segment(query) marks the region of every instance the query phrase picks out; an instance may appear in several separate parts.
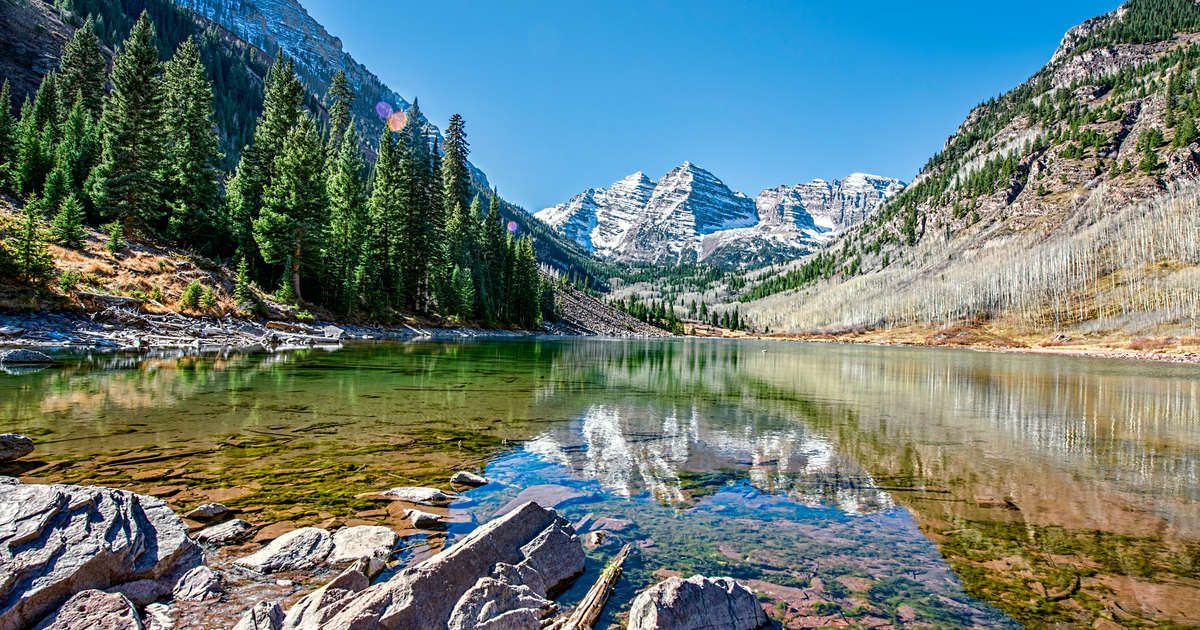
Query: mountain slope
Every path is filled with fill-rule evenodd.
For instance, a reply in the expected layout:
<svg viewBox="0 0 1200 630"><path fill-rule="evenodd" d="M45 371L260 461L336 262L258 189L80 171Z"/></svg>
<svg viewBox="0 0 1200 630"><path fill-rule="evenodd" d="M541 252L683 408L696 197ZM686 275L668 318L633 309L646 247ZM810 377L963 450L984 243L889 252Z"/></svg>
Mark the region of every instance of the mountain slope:
<svg viewBox="0 0 1200 630"><path fill-rule="evenodd" d="M878 213L812 258L765 275L742 295L755 320L774 329L836 329L991 320L1011 326L1051 330L1070 328L1144 330L1196 323L1198 296L1194 181L1200 173L1197 119L1200 115L1200 34L1200 7L1190 0L1136 0L1069 30L1048 64L1022 85L975 108L913 182Z"/></svg>
<svg viewBox="0 0 1200 630"><path fill-rule="evenodd" d="M732 190L710 172L687 161L655 182L639 171L605 188L591 188L563 203L538 212L535 216L595 254L618 261L685 264L701 260L728 268L747 267L796 258L811 251L818 243L861 221L886 200L904 187L898 180L856 173L840 181L826 182L822 180L765 190L754 200Z"/></svg>

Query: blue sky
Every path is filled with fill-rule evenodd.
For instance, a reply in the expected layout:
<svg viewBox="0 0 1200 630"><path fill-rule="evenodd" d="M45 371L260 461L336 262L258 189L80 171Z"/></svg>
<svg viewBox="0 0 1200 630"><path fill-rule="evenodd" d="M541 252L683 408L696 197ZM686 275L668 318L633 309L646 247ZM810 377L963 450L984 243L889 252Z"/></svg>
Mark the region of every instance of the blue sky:
<svg viewBox="0 0 1200 630"><path fill-rule="evenodd" d="M858 170L910 180L975 104L1019 84L1047 61L1067 28L1118 6L1119 1L1017 0L1001 3L951 2L538 2L361 2L357 0L301 0L310 13L343 41L343 47L405 98L419 97L423 112L440 125L455 111L465 116L473 159L506 198L534 212L592 186L604 186L638 169L655 178L686 159L708 169L734 188L752 196L765 187L820 178L833 179Z"/></svg>

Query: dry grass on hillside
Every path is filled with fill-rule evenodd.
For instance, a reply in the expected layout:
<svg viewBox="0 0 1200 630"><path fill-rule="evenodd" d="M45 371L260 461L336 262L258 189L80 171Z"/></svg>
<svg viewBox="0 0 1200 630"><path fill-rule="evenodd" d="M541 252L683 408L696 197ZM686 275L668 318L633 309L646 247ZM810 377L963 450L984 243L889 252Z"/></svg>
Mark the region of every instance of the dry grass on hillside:
<svg viewBox="0 0 1200 630"><path fill-rule="evenodd" d="M796 292L772 296L751 304L750 313L756 323L777 330L834 332L925 325L950 326L961 322L1002 320L1016 330L1146 333L1167 331L1195 336L1200 317L1200 188L1194 184L1115 212L1100 205L1104 191L1091 195L1068 224L1050 233L1031 233L1013 237L954 259L931 244L919 246L910 260L923 260L925 264L889 269L839 282L822 283Z"/></svg>

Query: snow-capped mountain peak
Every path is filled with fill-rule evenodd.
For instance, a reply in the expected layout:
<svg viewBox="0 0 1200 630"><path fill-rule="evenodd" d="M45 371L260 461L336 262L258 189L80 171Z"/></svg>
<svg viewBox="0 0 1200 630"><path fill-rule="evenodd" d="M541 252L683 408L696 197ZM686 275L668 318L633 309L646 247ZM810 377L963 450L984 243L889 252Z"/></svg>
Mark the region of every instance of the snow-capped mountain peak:
<svg viewBox="0 0 1200 630"><path fill-rule="evenodd" d="M591 188L561 204L539 211L535 216L601 256L623 261L686 262L701 259L727 266L745 266L775 262L801 256L817 244L858 223L905 186L896 179L856 172L834 182L818 179L790 186L779 186L761 191L754 200L729 188L712 173L687 160L655 182L639 170L605 188Z"/></svg>

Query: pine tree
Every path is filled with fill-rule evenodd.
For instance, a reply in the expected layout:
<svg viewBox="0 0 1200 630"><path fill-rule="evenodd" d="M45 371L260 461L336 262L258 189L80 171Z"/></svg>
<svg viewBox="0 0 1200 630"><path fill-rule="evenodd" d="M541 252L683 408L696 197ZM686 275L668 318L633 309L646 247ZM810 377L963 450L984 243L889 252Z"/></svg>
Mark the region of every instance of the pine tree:
<svg viewBox="0 0 1200 630"><path fill-rule="evenodd" d="M58 138L57 133L57 126L60 121L60 98L57 83L57 72L51 71L44 78L35 95L32 112L38 129L50 129L51 144L56 143Z"/></svg>
<svg viewBox="0 0 1200 630"><path fill-rule="evenodd" d="M440 228L435 221L435 212L431 203L432 173L429 146L421 120L419 107L415 99L408 113L409 121L400 134L401 159L399 173L401 199L400 246L399 258L404 299L408 310L422 312L426 310L430 285L430 269L439 267L441 248L436 238Z"/></svg>
<svg viewBox="0 0 1200 630"><path fill-rule="evenodd" d="M53 269L53 259L46 246L46 240L40 224L41 212L35 203L26 203L23 220L17 231L11 253L18 279L27 284L35 285L43 283Z"/></svg>
<svg viewBox="0 0 1200 630"><path fill-rule="evenodd" d="M354 95L344 71L339 69L334 76L326 96L326 105L329 117L327 152L328 158L331 162L335 161L340 152L342 142L347 129L352 126L351 110Z"/></svg>
<svg viewBox="0 0 1200 630"><path fill-rule="evenodd" d="M193 245L210 254L218 252L223 239L218 230L218 215L220 203L219 164L222 159L213 119L213 93L195 43L189 36L179 47L173 59L166 65L164 85L164 128L168 145L164 196L171 212L168 233L176 242Z"/></svg>
<svg viewBox="0 0 1200 630"><path fill-rule="evenodd" d="M356 279L364 301L372 311L381 312L391 307L399 301L400 284L397 263L400 241L401 205L399 161L398 150L392 135L385 123L379 143L379 151L374 170L372 191L368 204L368 215L365 242Z"/></svg>
<svg viewBox="0 0 1200 630"><path fill-rule="evenodd" d="M441 171L444 191L443 197L448 216L457 204L466 209L471 203L470 187L471 183L467 165L467 158L469 154L469 144L466 139L465 124L459 113L451 116L445 133L444 154Z"/></svg>
<svg viewBox="0 0 1200 630"><path fill-rule="evenodd" d="M252 290L248 264L245 258L239 258L235 279L235 285L233 295L237 303L241 304L255 301L255 295Z"/></svg>
<svg viewBox="0 0 1200 630"><path fill-rule="evenodd" d="M330 281L329 285L331 302L347 313L352 309L357 296L356 273L366 220L366 205L363 177L365 166L354 127L346 125L338 145L340 148L331 167L327 188L329 204L329 222L327 231L325 257Z"/></svg>
<svg viewBox="0 0 1200 630"><path fill-rule="evenodd" d="M76 30L72 38L63 49L61 57L59 89L64 105L81 104L86 111L96 118L100 118L103 102L106 65L95 29L93 17L89 15L82 26Z"/></svg>
<svg viewBox="0 0 1200 630"><path fill-rule="evenodd" d="M82 249L86 241L86 234L83 227L84 214L83 208L74 191L68 191L67 195L60 205L52 223L51 234L54 241L61 246L72 249Z"/></svg>
<svg viewBox="0 0 1200 630"><path fill-rule="evenodd" d="M14 192L20 195L29 196L40 192L51 166L45 152L44 128L38 126L34 114L34 108L26 98L17 129L15 150L10 175Z"/></svg>
<svg viewBox="0 0 1200 630"><path fill-rule="evenodd" d="M323 245L324 218L327 206L323 174L323 147L313 119L305 113L289 134L273 168L274 175L263 194L263 207L253 225L254 237L265 261L270 264L287 263L284 272L284 282L290 282L293 295L299 300L304 299L301 287L302 277L319 270L319 253Z"/></svg>
<svg viewBox="0 0 1200 630"><path fill-rule="evenodd" d="M254 235L253 224L261 209L265 187L271 180L275 163L285 140L298 120L304 93L291 60L279 54L268 74L263 103L264 109L257 123L252 141L243 152L234 176L228 183L226 201L226 220L235 253L247 259L253 270L259 255Z"/></svg>
<svg viewBox="0 0 1200 630"><path fill-rule="evenodd" d="M5 79L0 90L0 192L11 191L12 185L9 174L16 151L18 124L12 113L12 107L9 81Z"/></svg>
<svg viewBox="0 0 1200 630"><path fill-rule="evenodd" d="M106 249L110 254L115 255L124 249L125 245L123 238L123 227L119 221L113 221L101 227L106 231L108 238L106 245Z"/></svg>
<svg viewBox="0 0 1200 630"><path fill-rule="evenodd" d="M111 78L114 88L106 99L101 122L103 132L101 157L89 179L89 190L94 204L102 216L118 219L126 229L136 229L152 234L161 233L166 226L161 180L163 168L162 93L155 29L147 13L143 12L114 62Z"/></svg>
<svg viewBox="0 0 1200 630"><path fill-rule="evenodd" d="M100 147L99 128L95 121L78 101L72 107L63 125L62 137L55 154L54 169L61 169L67 174L71 190L80 196L80 201L86 212L90 203L85 194L84 186L89 172L97 160Z"/></svg>
<svg viewBox="0 0 1200 630"><path fill-rule="evenodd" d="M483 221L482 232L482 264L486 279L484 285L488 291L489 312L482 315L489 322L507 319L507 298L505 277L506 271L509 267L506 244L508 236L499 211L499 193L493 190L488 212Z"/></svg>

